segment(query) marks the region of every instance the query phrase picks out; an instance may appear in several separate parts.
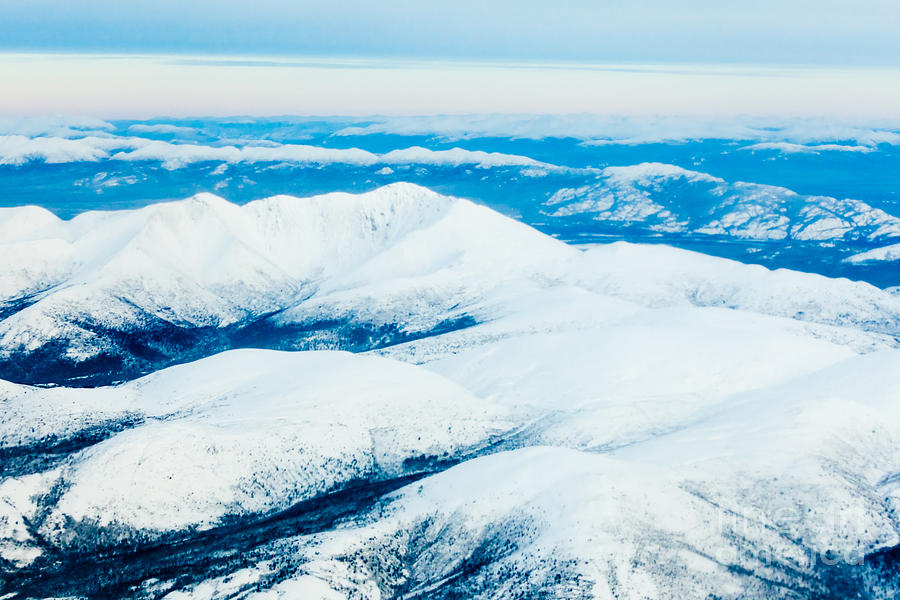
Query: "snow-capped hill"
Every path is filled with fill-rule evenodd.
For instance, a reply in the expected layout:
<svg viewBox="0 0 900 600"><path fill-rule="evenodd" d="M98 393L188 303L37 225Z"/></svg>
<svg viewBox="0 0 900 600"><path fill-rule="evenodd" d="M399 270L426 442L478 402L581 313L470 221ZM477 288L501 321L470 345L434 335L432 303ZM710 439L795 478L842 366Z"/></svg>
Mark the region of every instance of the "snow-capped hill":
<svg viewBox="0 0 900 600"><path fill-rule="evenodd" d="M865 264L887 262L900 261L900 244L893 244L888 246L877 248L869 251L856 254L845 259L846 262L854 264Z"/></svg>
<svg viewBox="0 0 900 600"><path fill-rule="evenodd" d="M686 305L730 308L822 324L835 325L884 334L895 339L900 335L900 304L895 296L867 283L783 269L770 270L762 266L752 265L660 245L617 243L590 246L580 257L583 264L574 269L584 287L648 306L667 306Z"/></svg>
<svg viewBox="0 0 900 600"><path fill-rule="evenodd" d="M0 325L0 343L6 355L37 352L48 343L61 344L62 353L79 362L117 351L107 338L150 330L174 332L171 341L202 328L222 328L246 322L289 307L311 295L326 282L336 285L349 273L368 264L370 280L388 273L395 277L409 276L450 266L460 254L477 254L480 260L512 268L540 260L540 252L566 253L569 249L531 229L467 201L442 196L415 185L396 184L359 196L339 193L304 199L280 196L237 206L209 194L132 211L90 212L64 222L37 210L8 211L2 226L18 232L6 245L7 256L15 258L0 266L0 296L6 318ZM419 243L415 255L403 249L405 239L423 239L430 235L443 236L433 245ZM379 267L377 257L387 252L393 256Z"/></svg>
<svg viewBox="0 0 900 600"><path fill-rule="evenodd" d="M117 388L44 390L3 384L4 413L0 419L0 449L13 457L4 470L32 470L37 455L44 451L49 461L62 447L63 468L52 472L57 481L42 481L62 491L53 498L37 499L45 515L30 525L30 531L57 546L88 548L98 543L145 542L187 529L214 527L225 519L266 515L353 484L373 483L428 471L477 451L510 427L504 409L427 370L383 358L338 352L285 353L260 350L236 350L158 372Z"/></svg>
<svg viewBox="0 0 900 600"><path fill-rule="evenodd" d="M529 167L545 170L568 170L567 168L542 162L520 155L455 148L443 150L435 150L419 146L396 149L380 154L357 148L340 148L288 143L207 145L193 141L172 142L133 136L91 135L75 138L67 138L48 136L0 135L0 165L20 166L40 161L49 164L89 162L130 162L159 161L164 169L177 170L198 163L220 162L226 164L282 163L301 165L368 167L375 165L426 165L444 167L467 165L483 169L502 167L520 168Z"/></svg>
<svg viewBox="0 0 900 600"><path fill-rule="evenodd" d="M455 201L414 185L396 184L365 195L333 194L311 198L274 197L239 207L211 194L200 194L184 201L156 204L138 210L84 213L67 222L29 210L14 210L0 225L18 233L5 238L8 243L61 240L72 246L71 256L61 258L72 280L88 281L102 275L121 277L130 269L149 276L151 268L179 273L206 284L239 281L243 275L264 274L278 271L295 279L310 280L364 260L412 231L440 218ZM3 297L17 297L21 290L3 289ZM16 263L18 269L27 270L29 265ZM40 281L42 273L36 271L34 279Z"/></svg>
<svg viewBox="0 0 900 600"><path fill-rule="evenodd" d="M0 381L0 578L6 587L36 597L115 595L160 596L167 591L216 598L314 579L319 589L364 598L430 594L531 596L546 588L562 598L698 596L713 586L724 597L770 597L789 587L798 597L836 597L864 578L874 590L896 585L870 565L900 548L894 509L900 438L896 408L900 297L867 284L745 264L667 247L626 243L572 247L483 207L409 186L396 186L363 196L275 197L239 207L209 195L134 211L95 213L46 225L69 250L62 284L19 301L0 325L4 369L16 380L86 383L126 380L162 366L202 358L107 388L45 388ZM864 571L794 559L828 550L868 561ZM246 348L351 349L358 352L277 352ZM787 524L778 519L791 507L803 514ZM831 507L852 520L834 523ZM91 236L100 222L111 234Z"/></svg>
<svg viewBox="0 0 900 600"><path fill-rule="evenodd" d="M676 311L643 310L579 333L536 335L525 332L499 343L474 343L444 360L418 367L376 357L329 352L230 351L112 388L68 389L4 384L0 435L8 479L0 485L0 556L30 573L68 568L56 558L87 562L86 573L105 565L102 550L113 550L122 581L154 580L167 567L141 552L159 542L185 567L217 578L232 560L219 544L253 540L253 550L237 564L252 571L232 579L263 587L311 573L332 589L365 593L372 580L397 595L430 586L469 596L500 586L523 594L548 588L568 597L644 597L655 590L672 589L693 597L712 582L729 597L765 596L787 584L807 598L853 583L859 575L844 564L898 545L890 479L897 471L897 350L858 358L838 345L798 335L798 323L726 310L689 308ZM528 448L477 458L416 482L377 502L365 491L382 482L395 484L479 453L549 442L557 448ZM348 513L340 528L298 532L289 520L299 506L321 520L333 504ZM834 571L815 561L827 551L841 557ZM501 334L497 322L481 326L487 339ZM278 576L254 580L271 568L270 560L278 557ZM873 571L869 585L890 587ZM327 496L327 505L302 503ZM533 326L542 324L531 306ZM350 490L349 499L330 494Z"/></svg>
<svg viewBox="0 0 900 600"><path fill-rule="evenodd" d="M623 167L609 167L603 170L596 183L579 188L568 188L557 191L547 202L548 214L555 217L586 217L621 226L656 232L730 237L748 240L770 241L783 240L809 241L850 240L873 242L900 236L900 218L856 200L801 195L783 187L741 182L731 183L708 174L659 163L645 163Z"/></svg>
<svg viewBox="0 0 900 600"><path fill-rule="evenodd" d="M602 174L612 182L623 185L637 185L648 186L657 184L664 180L682 179L691 182L702 182L722 184L725 180L702 172L694 171L670 164L653 162L627 166L614 166L605 168Z"/></svg>
<svg viewBox="0 0 900 600"><path fill-rule="evenodd" d="M0 238L5 244L43 238L43 232L49 232L60 223L60 219L47 209L37 206L24 206L20 207L0 207Z"/></svg>
<svg viewBox="0 0 900 600"><path fill-rule="evenodd" d="M339 529L272 542L257 551L259 558L224 577L218 574L172 594L172 598L221 598L262 587L275 597L289 597L289 589L316 589L323 598L357 594L362 598L415 597L428 593L441 597L498 597L611 598L704 597L712 588L720 598L767 598L890 597L897 585L892 554L900 543L900 524L897 520L898 395L900 356L896 350L838 362L789 381L733 397L680 429L603 455L559 447L531 447L474 458L387 495L380 504ZM632 406L630 414L611 414L593 426L602 429L631 416L652 417ZM288 564L271 565L273 555ZM533 389L521 381L518 389Z"/></svg>
<svg viewBox="0 0 900 600"><path fill-rule="evenodd" d="M239 206L209 194L128 211L89 212L64 222L39 210L11 210L2 226L17 231L4 246L9 259L0 265L0 358L0 377L27 383L109 383L234 347L369 350L493 320L518 311L516 296L547 290L574 288L648 307L685 305L725 307L851 329L849 338L868 332L891 338L900 333L900 299L869 285L787 271L777 272L670 248L615 245L582 251L470 201L443 196L415 185L397 184L359 195L338 193L302 199L282 195Z"/></svg>

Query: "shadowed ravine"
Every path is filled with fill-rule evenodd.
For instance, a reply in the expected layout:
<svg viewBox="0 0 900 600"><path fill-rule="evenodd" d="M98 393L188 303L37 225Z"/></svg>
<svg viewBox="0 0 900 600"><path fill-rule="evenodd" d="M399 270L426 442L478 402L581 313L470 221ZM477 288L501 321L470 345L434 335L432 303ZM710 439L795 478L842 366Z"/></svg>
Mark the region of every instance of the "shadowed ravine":
<svg viewBox="0 0 900 600"><path fill-rule="evenodd" d="M26 569L17 570L8 565L0 565L0 592L8 597L160 598L171 592L266 561L274 561L274 567L259 580L241 587L224 597L239 598L249 592L270 587L302 570L303 560L281 553L290 548L290 538L323 532L364 519L386 494L428 476L435 471L423 471L386 481L353 483L339 491L302 502L280 513L263 518L243 518L201 533L173 535L171 539L145 546L137 545L106 552L86 549L82 552L62 553L47 545L45 556ZM443 600L473 597L502 586L504 577L521 577L526 574L496 569L493 563L515 552L519 541L528 540L528 522L498 524L494 533L488 532L480 545L459 560L459 566L435 579L418 580L414 567L415 557L429 550L416 531L410 531L409 547L372 546L371 556L361 555L357 558L390 571L381 573L383 597L404 600L416 598ZM900 546L867 556L859 566L819 561L811 574L794 573L798 580L777 581L734 565L719 565L767 590L766 597L817 600L892 598L898 591ZM561 558L553 567L554 578L533 583L528 598L589 598L591 585ZM439 469L449 467L457 461L432 465ZM713 591L708 598L719 597ZM407 573L398 579L397 572Z"/></svg>
<svg viewBox="0 0 900 600"><path fill-rule="evenodd" d="M10 598L68 597L103 598L161 598L168 593L269 561L270 569L259 579L241 586L223 597L238 598L254 590L266 589L303 571L304 559L291 553L292 539L346 527L363 526L377 516L392 492L477 457L527 446L546 423L536 422L493 441L473 452L445 459L425 458L405 460L405 475L380 480L376 478L346 482L336 489L273 514L230 517L210 530L172 532L150 542L141 542L141 531L125 531L123 539L104 548L104 540L119 536L113 527L78 533L78 529L94 527L88 523L70 525L80 541L65 547L39 538L40 523L26 523L40 543L43 555L21 570L10 564L0 564L0 593ZM531 580L521 598L591 598L591 582L578 572L576 561L561 555L549 566L549 580L497 564L534 538L532 518L522 514L518 519L493 523L473 548L461 543L458 556L453 545L424 534L430 522L426 519L386 540L376 540L345 559L365 563L377 577L383 598L451 600L474 597L503 587L506 580ZM813 568L795 568L789 561L773 563L777 578L768 567L764 572L720 562L700 548L686 546L680 540L666 542L704 558L765 591L768 598L823 600L892 598L900 589L900 546L866 556L861 564L853 564L818 556ZM93 428L66 440L48 440L47 444L5 449L2 460L21 460L23 472L28 472L42 453L57 457L56 463L117 432L139 425L141 421L124 421L101 428ZM451 540L462 533L445 524L440 537ZM423 555L436 562L437 570L432 571L418 562ZM700 501L720 509L712 500L698 494ZM84 545L93 535L98 545ZM750 540L733 540L739 548ZM48 497L42 501L49 506L56 498ZM453 567L450 571L442 570L442 562ZM769 527L758 521L756 527Z"/></svg>
<svg viewBox="0 0 900 600"><path fill-rule="evenodd" d="M385 481L362 481L352 483L339 491L299 503L287 510L265 518L243 518L211 530L193 534L174 534L171 539L143 547L139 543L133 548L118 548L104 553L87 547L82 552L62 552L52 547L44 547L47 554L26 569L12 570L5 565L1 578L5 581L0 591L26 597L77 596L96 598L156 598L166 593L203 580L232 572L250 564L251 556L258 547L284 537L309 534L332 529L339 523L369 509L379 496L426 476L434 471L424 471ZM140 585L151 578L166 582L165 589L140 590Z"/></svg>
<svg viewBox="0 0 900 600"><path fill-rule="evenodd" d="M145 312L145 320L141 327L132 331L120 331L92 323L76 323L79 327L104 340L105 346L97 355L85 360L68 359L64 342L49 342L29 353L14 354L0 362L0 379L30 385L61 385L71 387L95 387L115 384L134 379L170 366L193 361L231 349L246 348L299 351L314 350L341 350L361 352L383 348L475 326L478 322L470 316L446 319L428 331L410 331L397 324L374 324L348 319L328 319L314 322L285 325L274 324L271 319L276 313L227 327L189 327L174 324Z"/></svg>
<svg viewBox="0 0 900 600"><path fill-rule="evenodd" d="M224 517L221 524L209 530L170 532L149 542L141 542L143 532L125 527L98 527L92 523L69 523L68 528L75 542L65 547L42 539L39 523L26 521L30 534L38 541L43 554L26 568L20 568L0 560L0 597L158 598L172 591L228 574L267 559L280 559L283 568L268 575L264 583L271 585L292 575L299 564L290 556L278 556L277 542L295 537L330 531L368 518L386 494L476 457L514 448L520 443L515 431L510 436L491 440L483 446L466 453L444 458L424 456L404 460L402 476L380 479L377 474L371 478L354 480L341 484L334 490L300 502L274 514ZM39 444L2 449L0 457L12 470L6 476L30 473L63 463L80 451L119 432L140 425L143 421L139 419L116 422L82 431L66 440L45 440ZM62 490L58 484L39 503L38 519L57 501Z"/></svg>

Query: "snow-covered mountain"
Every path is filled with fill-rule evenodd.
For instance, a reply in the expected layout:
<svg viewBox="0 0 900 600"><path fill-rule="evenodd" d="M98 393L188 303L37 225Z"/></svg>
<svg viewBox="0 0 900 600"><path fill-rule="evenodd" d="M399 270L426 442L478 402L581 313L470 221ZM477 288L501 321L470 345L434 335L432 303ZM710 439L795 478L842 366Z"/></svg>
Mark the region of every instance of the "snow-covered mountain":
<svg viewBox="0 0 900 600"><path fill-rule="evenodd" d="M798 194L784 187L738 182L732 183L720 178L668 164L644 163L623 167L606 167L595 183L578 188L564 188L547 200L547 215L554 217L585 217L651 232L723 237L757 241L799 241L803 242L854 241L877 242L900 237L900 218L858 200Z"/></svg>
<svg viewBox="0 0 900 600"><path fill-rule="evenodd" d="M655 244L567 245L486 208L410 185L395 185L366 194L269 198L240 207L210 195L129 211L87 213L66 222L38 209L15 209L0 217L4 246L0 348L5 379L0 385L0 590L26 597L313 598L756 598L886 598L898 592L900 433L900 297L865 283L749 265ZM104 383L131 380L106 387L35 387L33 383Z"/></svg>
<svg viewBox="0 0 900 600"><path fill-rule="evenodd" d="M67 117L0 119L0 207L40 206L66 219L97 209L140 208L209 191L239 205L279 194L307 197L334 191L366 192L400 182L415 183L448 195L472 199L562 240L581 243L615 239L663 243L741 261L867 281L882 288L900 284L896 271L883 262L844 259L896 242L900 213L894 173L900 171L900 131L895 123L842 123L812 119L753 119L641 118L535 115L449 115L438 117L319 117L155 119L151 121L109 121Z"/></svg>
<svg viewBox="0 0 900 600"><path fill-rule="evenodd" d="M853 264L863 264L887 262L900 261L900 243L889 245L853 255L844 260Z"/></svg>
<svg viewBox="0 0 900 600"><path fill-rule="evenodd" d="M5 259L0 265L0 376L24 383L100 383L130 378L176 362L195 359L227 348L249 346L283 349L372 349L489 321L508 312L510 295L569 287L648 305L684 304L738 308L830 326L855 326L875 336L895 337L900 327L900 300L870 285L785 271L775 272L687 252L619 244L582 251L468 201L442 196L415 185L396 184L363 195L333 194L304 199L282 196L237 206L209 194L135 210L85 213L66 222L35 206L2 210L0 223Z"/></svg>
<svg viewBox="0 0 900 600"><path fill-rule="evenodd" d="M172 532L208 529L233 515L267 515L285 510L298 503L363 482L371 484L431 470L444 462L454 462L485 447L509 427L502 407L478 398L452 382L430 372L387 359L334 352L286 353L244 350L225 353L193 364L171 368L117 388L102 388L73 395L71 388L41 390L6 384L2 430L2 447L21 449L4 460L6 474L23 476L57 462L56 471L45 472L38 478L57 477L55 485L61 492L37 526L32 517L33 538L6 542L24 556L41 553L45 543L68 550L154 540ZM66 463L67 452L78 456ZM111 473L128 475L111 479Z"/></svg>

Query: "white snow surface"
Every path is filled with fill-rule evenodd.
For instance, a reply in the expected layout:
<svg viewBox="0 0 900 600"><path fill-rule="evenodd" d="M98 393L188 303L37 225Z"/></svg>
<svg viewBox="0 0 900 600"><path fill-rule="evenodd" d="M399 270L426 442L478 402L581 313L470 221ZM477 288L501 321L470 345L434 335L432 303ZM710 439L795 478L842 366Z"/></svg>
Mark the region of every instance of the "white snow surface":
<svg viewBox="0 0 900 600"><path fill-rule="evenodd" d="M76 437L93 428L108 428L108 435L43 470L8 477L0 483L0 557L20 566L39 561L44 548L175 540L228 522L274 514L354 483L404 476L428 458L464 462L394 491L331 530L273 541L239 570L173 592L170 598L223 598L253 591L257 598L415 598L449 585L462 597L654 598L717 595L724 598L812 596L829 591L816 557L835 552L846 568L861 556L900 545L896 505L900 495L900 296L863 283L748 265L664 246L621 243L571 247L480 206L408 185L394 185L368 194L266 199L239 207L209 195L133 211L89 213L66 222L34 207L5 211L0 224L13 260L4 262L2 297L37 299L0 323L3 352L65 339L85 355L100 343L80 334L70 315L128 325L127 303L180 322L218 326L276 310L280 325L342 317L425 332L422 338L365 353L232 350L115 386L81 390L0 383L0 448L23 448ZM437 323L464 315L474 319L464 328L429 332Z"/></svg>
<svg viewBox="0 0 900 600"><path fill-rule="evenodd" d="M357 527L297 538L274 548L296 555L301 570L271 590L278 597L295 582L340 597L380 598L402 589L414 597L462 577L461 591L498 599L540 594L563 598L618 598L701 597L713 588L720 597L815 597L828 593L827 583L815 571L822 560L852 570L864 554L900 544L900 524L897 520L898 414L900 351L890 351L838 362L812 374L733 397L687 426L605 455L560 447L538 446L476 458L396 492ZM220 598L233 589L226 580L213 580L171 595L175 598ZM246 572L248 580L266 569L261 565ZM483 563L472 560L487 550L492 559Z"/></svg>
<svg viewBox="0 0 900 600"><path fill-rule="evenodd" d="M885 262L900 261L900 243L878 248L850 256L844 261L855 264L863 264Z"/></svg>
<svg viewBox="0 0 900 600"><path fill-rule="evenodd" d="M819 242L850 239L872 241L900 237L900 218L858 200L802 195L783 187L743 182L728 182L708 174L661 163L643 163L621 167L607 167L600 174L596 183L577 188L565 188L557 192L547 201L548 213L555 217L587 215L595 219L627 225L640 225L654 231L670 233L697 233L758 241L790 240Z"/></svg>
<svg viewBox="0 0 900 600"><path fill-rule="evenodd" d="M342 318L377 324L399 324L405 331L427 331L445 318L467 314L487 320L497 311L491 306L526 289L576 288L648 306L673 305L721 306L817 323L894 336L900 328L900 299L869 285L788 271L774 271L670 248L614 244L583 252L467 200L445 197L412 184L394 184L362 195L332 194L303 199L278 196L238 206L210 194L134 210L84 213L66 222L35 206L0 210L0 237L5 260L0 261L0 301L15 309L0 324L0 357L35 351L51 341L62 344L69 358L79 361L102 353L108 342L97 330L124 332L140 330L150 318L182 328L225 327L280 311L271 322L283 324Z"/></svg>
<svg viewBox="0 0 900 600"><path fill-rule="evenodd" d="M82 451L59 474L58 484L65 489L40 527L43 538L71 544L70 523L85 521L125 540L137 530L145 537L188 528L208 528L233 515L267 514L342 487L356 480L379 480L406 474L406 459L447 459L476 449L509 427L503 408L478 398L448 380L423 369L382 358L338 352L289 353L259 350L235 350L182 366L173 367L119 387L89 390L41 389L6 384L0 440L9 446L40 440L50 432L63 434L76 423L86 426L124 414L143 417L144 422Z"/></svg>

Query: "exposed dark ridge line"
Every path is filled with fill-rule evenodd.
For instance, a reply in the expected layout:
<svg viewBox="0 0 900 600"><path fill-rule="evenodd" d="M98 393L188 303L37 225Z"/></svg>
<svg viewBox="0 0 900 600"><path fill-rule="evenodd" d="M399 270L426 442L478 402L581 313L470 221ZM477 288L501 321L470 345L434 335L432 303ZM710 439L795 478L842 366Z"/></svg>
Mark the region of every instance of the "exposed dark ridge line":
<svg viewBox="0 0 900 600"><path fill-rule="evenodd" d="M234 335L235 341L231 348L254 348L284 350L296 350L317 349L315 342L307 347L308 339L297 339L283 332L304 333L318 333L345 332L345 337L336 339L337 345L334 349L348 350L356 353L382 349L471 327L480 324L472 315L463 315L458 317L443 319L427 330L408 332L402 331L403 324L392 322L378 325L343 317L283 325L264 324L263 319L259 319L248 325L237 328ZM276 340L267 342L265 338L276 338ZM254 331L257 326L262 331Z"/></svg>
<svg viewBox="0 0 900 600"><path fill-rule="evenodd" d="M885 476L880 480L876 483L876 487L882 487L896 484L900 483L900 471Z"/></svg>
<svg viewBox="0 0 900 600"><path fill-rule="evenodd" d="M498 559L509 555L518 549L518 545L515 541L501 549L501 553L487 551L494 542L493 538L484 541L462 560L458 568L437 582L428 581L420 582L414 589L410 590L411 581L407 581L397 586L384 587L380 582L378 585L386 600L397 600L420 597L424 594L439 592L439 596L428 595L423 597L430 598L446 597L444 584L451 583L464 576L475 574ZM524 447L519 434L527 428L527 424L494 436L486 441L480 446L463 455L441 462L448 468L465 461L492 454ZM294 563L286 565L272 573L266 574L259 580L230 595L229 598L240 598L249 590L266 590L303 572L302 563ZM404 466L418 466L423 464L421 457L404 460ZM451 598L467 598L471 595L461 592L451 591ZM435 537L440 538L451 526L448 522ZM356 550L348 558L358 557L365 560L365 555ZM378 501L385 504L391 500L389 492ZM428 476L436 474L441 471L432 471ZM412 569L411 565L403 561L407 568ZM375 573L376 579L380 579L381 574ZM501 530L506 528L502 525L497 525ZM422 541L414 537L415 543ZM415 549L411 554L418 555Z"/></svg>
<svg viewBox="0 0 900 600"><path fill-rule="evenodd" d="M564 553L545 558L535 571L518 569L514 564L503 564L507 559L521 552L528 553L528 544L534 542L536 529L533 516L523 512L489 524L475 545L457 560L453 569L436 573L418 568L419 560L424 556L427 561L431 554L432 543L441 544L441 540L455 539L457 524L447 523L433 536L413 535L408 545L402 549L399 570L406 576L396 585L381 590L389 600L459 600L481 596L485 592L504 585L510 579L521 578L519 589L506 588L504 598L520 600L552 600L563 598L574 600L593 597L587 589L590 584L576 568L577 560ZM429 526L429 517L415 527L419 529Z"/></svg>

